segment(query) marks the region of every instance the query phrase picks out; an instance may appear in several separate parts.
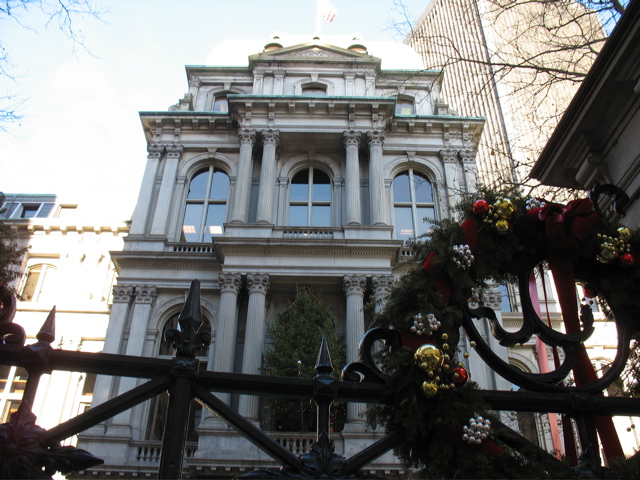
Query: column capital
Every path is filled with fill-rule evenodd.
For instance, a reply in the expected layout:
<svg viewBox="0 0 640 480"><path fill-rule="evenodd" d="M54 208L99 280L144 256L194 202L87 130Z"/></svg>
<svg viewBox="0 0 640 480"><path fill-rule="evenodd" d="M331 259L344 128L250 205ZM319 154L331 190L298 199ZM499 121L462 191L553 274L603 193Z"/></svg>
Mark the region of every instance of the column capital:
<svg viewBox="0 0 640 480"><path fill-rule="evenodd" d="M251 130L246 128L242 128L238 130L238 134L239 140L241 144L246 143L250 143L252 147L255 144L256 132L255 130Z"/></svg>
<svg viewBox="0 0 640 480"><path fill-rule="evenodd" d="M193 76L189 81L189 86L199 88L201 84L201 80L199 76Z"/></svg>
<svg viewBox="0 0 640 480"><path fill-rule="evenodd" d="M114 285L112 290L113 292L113 303L130 303L133 297L134 291L134 286L128 285Z"/></svg>
<svg viewBox="0 0 640 480"><path fill-rule="evenodd" d="M351 145L356 145L354 146L359 147L361 142L361 132L353 130L343 131L343 138L344 146L347 147Z"/></svg>
<svg viewBox="0 0 640 480"><path fill-rule="evenodd" d="M182 156L184 150L184 146L183 145L175 144L169 144L171 145L166 145L166 150L168 158L175 158L180 159Z"/></svg>
<svg viewBox="0 0 640 480"><path fill-rule="evenodd" d="M382 147L384 143L385 135L384 131L377 130L367 132L367 134L369 147L378 146Z"/></svg>
<svg viewBox="0 0 640 480"><path fill-rule="evenodd" d="M165 147L165 146L160 144L154 143L152 143L147 145L147 150L149 159L150 158L160 158L160 156L164 153Z"/></svg>
<svg viewBox="0 0 640 480"><path fill-rule="evenodd" d="M394 283L395 279L393 275L381 275L377 276L372 276L372 285L374 296L378 299L385 297L389 294L392 287Z"/></svg>
<svg viewBox="0 0 640 480"><path fill-rule="evenodd" d="M475 161L476 156L477 152L475 149L463 149L458 152L459 154L460 160L461 160L463 164L474 163Z"/></svg>
<svg viewBox="0 0 640 480"><path fill-rule="evenodd" d="M254 274L247 274L247 286L250 294L255 293L261 293L267 295L270 285L270 276L267 274Z"/></svg>
<svg viewBox="0 0 640 480"><path fill-rule="evenodd" d="M366 277L362 275L350 274L352 275L345 275L343 278L343 288L346 296L352 295L356 295L363 296L366 288Z"/></svg>
<svg viewBox="0 0 640 480"><path fill-rule="evenodd" d="M439 152L440 160L444 163L458 163L458 150L450 148L446 148L448 149L441 149Z"/></svg>
<svg viewBox="0 0 640 480"><path fill-rule="evenodd" d="M135 304L148 304L152 305L155 301L157 297L157 289L155 286L143 285L135 286Z"/></svg>
<svg viewBox="0 0 640 480"><path fill-rule="evenodd" d="M261 131L262 139L264 145L273 144L277 147L279 143L279 135L280 131L278 130L266 129Z"/></svg>
<svg viewBox="0 0 640 480"><path fill-rule="evenodd" d="M240 289L241 285L241 273L221 273L219 276L219 284L221 293L228 292L233 293L237 295Z"/></svg>

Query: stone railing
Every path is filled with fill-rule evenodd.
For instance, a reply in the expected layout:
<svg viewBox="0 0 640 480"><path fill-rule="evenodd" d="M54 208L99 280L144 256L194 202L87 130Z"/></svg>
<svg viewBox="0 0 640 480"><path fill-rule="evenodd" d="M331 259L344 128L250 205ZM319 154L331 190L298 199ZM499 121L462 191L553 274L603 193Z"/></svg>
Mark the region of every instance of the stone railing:
<svg viewBox="0 0 640 480"><path fill-rule="evenodd" d="M213 244L209 243L180 243L178 244L173 244L169 245L170 251L181 253L214 253L214 248Z"/></svg>
<svg viewBox="0 0 640 480"><path fill-rule="evenodd" d="M136 442L133 447L136 451L135 456L136 461L142 464L153 465L158 464L160 460L162 449L162 442L156 441L148 441L146 442ZM195 454L197 450L197 443L187 443L186 445L184 457L185 459L192 458Z"/></svg>
<svg viewBox="0 0 640 480"><path fill-rule="evenodd" d="M301 455L310 451L311 444L315 439L315 433L310 433L307 435L296 432L287 433L277 432L273 432L272 437L275 441L297 456Z"/></svg>
<svg viewBox="0 0 640 480"><path fill-rule="evenodd" d="M283 238L296 239L334 239L334 231L326 229L296 228L289 229L283 230L282 234Z"/></svg>

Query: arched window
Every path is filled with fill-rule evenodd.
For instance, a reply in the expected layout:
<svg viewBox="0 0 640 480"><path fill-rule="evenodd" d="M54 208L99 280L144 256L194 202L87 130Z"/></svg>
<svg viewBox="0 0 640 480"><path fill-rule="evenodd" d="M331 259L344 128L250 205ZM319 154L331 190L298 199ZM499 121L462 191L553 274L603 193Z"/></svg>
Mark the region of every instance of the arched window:
<svg viewBox="0 0 640 480"><path fill-rule="evenodd" d="M408 98L398 98L396 103L395 112L396 115L411 115L415 114L415 110L414 101Z"/></svg>
<svg viewBox="0 0 640 480"><path fill-rule="evenodd" d="M187 197L181 236L181 242L210 242L212 237L223 235L223 225L226 219L226 204L229 193L230 183L228 175L212 166L198 172L191 180Z"/></svg>
<svg viewBox="0 0 640 480"><path fill-rule="evenodd" d="M40 264L29 267L26 278L21 294L21 301L31 301L35 302L43 300L47 297L53 297L53 293L51 289L55 288L55 277L57 269L53 265L45 264Z"/></svg>
<svg viewBox="0 0 640 480"><path fill-rule="evenodd" d="M315 167L311 167L300 171L295 174L291 181L290 190L290 197L289 226L311 226L324 227L331 226L331 178L323 171Z"/></svg>
<svg viewBox="0 0 640 480"><path fill-rule="evenodd" d="M428 232L428 223L423 219L435 219L435 207L432 186L426 177L411 168L397 175L393 181L393 194L395 225L395 239L410 240Z"/></svg>
<svg viewBox="0 0 640 480"><path fill-rule="evenodd" d="M326 85L314 83L310 84L303 85L301 91L302 95L309 96L322 96L327 94L327 89Z"/></svg>

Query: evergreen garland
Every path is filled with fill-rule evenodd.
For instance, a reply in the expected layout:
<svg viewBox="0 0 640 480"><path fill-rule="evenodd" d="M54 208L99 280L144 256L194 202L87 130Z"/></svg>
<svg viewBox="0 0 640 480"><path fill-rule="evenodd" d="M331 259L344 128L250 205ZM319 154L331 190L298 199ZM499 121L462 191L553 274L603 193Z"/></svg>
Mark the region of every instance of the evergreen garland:
<svg viewBox="0 0 640 480"><path fill-rule="evenodd" d="M497 192L484 189L475 196L464 201L459 207L463 223L447 220L436 222L427 237L411 244L416 258L427 262L401 278L387 299L383 311L374 319L374 326L393 329L408 335L417 315L421 318L434 313L441 327L429 337L420 337L440 348L447 343L449 357L435 374L420 367L414 356L415 348L400 348L392 351L384 350L378 355L387 381L382 404L370 412L371 417L391 431L402 427L405 441L394 451L407 467L421 469L420 477L428 478L585 478L584 472L579 473L521 452L514 452L504 445L497 445L490 438L478 445L469 445L461 440L462 427L474 416L492 417L473 383L450 385L452 370L458 363L455 347L458 343L462 312L459 306L472 296L474 289L482 290L489 281L513 281L521 271L529 271L547 258L553 248L572 260L578 278L597 278L600 292L612 306L632 311L640 311L640 269L634 255L640 251L640 231L632 232L594 217L588 200L573 203L566 206L542 203L537 199L522 199L510 192ZM437 392L425 394L422 384L433 381L434 374L441 384ZM463 246L473 241L473 255L456 253L454 246ZM556 227L559 222L561 228L552 239L546 229ZM601 258L610 254L613 243L617 249L610 258ZM581 224L586 217L588 226ZM571 228L575 233L565 234Z"/></svg>

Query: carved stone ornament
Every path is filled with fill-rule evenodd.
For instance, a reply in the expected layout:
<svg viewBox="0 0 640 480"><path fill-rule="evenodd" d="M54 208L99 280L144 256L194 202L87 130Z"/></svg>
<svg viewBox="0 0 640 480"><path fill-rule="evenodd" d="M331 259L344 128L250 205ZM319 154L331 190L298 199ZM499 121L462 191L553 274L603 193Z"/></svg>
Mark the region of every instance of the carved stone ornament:
<svg viewBox="0 0 640 480"><path fill-rule="evenodd" d="M151 157L159 158L163 153L165 149L165 146L160 144L152 143L153 144L148 144L147 147L148 157L153 158Z"/></svg>
<svg viewBox="0 0 640 480"><path fill-rule="evenodd" d="M269 144L273 144L278 147L279 141L279 130L273 130L269 129L267 130L262 130L261 135L262 133L263 144L265 145Z"/></svg>
<svg viewBox="0 0 640 480"><path fill-rule="evenodd" d="M378 299L386 297L389 294L394 282L394 278L393 275L385 275L381 276L372 276L372 286L375 297Z"/></svg>
<svg viewBox="0 0 640 480"><path fill-rule="evenodd" d="M154 286L150 286L145 285L141 286L135 286L135 302L142 304L153 304L157 296L157 288Z"/></svg>
<svg viewBox="0 0 640 480"><path fill-rule="evenodd" d="M182 155L184 150L184 146L183 145L175 144L171 144L166 146L166 149L168 157L171 157L180 159Z"/></svg>
<svg viewBox="0 0 640 480"><path fill-rule="evenodd" d="M344 291L347 296L354 294L362 296L366 288L366 277L354 274L344 276L343 281L343 285Z"/></svg>
<svg viewBox="0 0 640 480"><path fill-rule="evenodd" d="M219 284L221 293L227 292L231 292L235 294L238 294L242 283L241 278L241 274L237 273L224 273L219 275Z"/></svg>
<svg viewBox="0 0 640 480"><path fill-rule="evenodd" d="M355 145L356 147L360 147L361 137L361 132L352 130L343 132L343 141L346 148L351 145Z"/></svg>
<svg viewBox="0 0 640 480"><path fill-rule="evenodd" d="M270 279L268 274L248 274L247 277L247 284L249 292L250 293L258 292L267 295L270 285Z"/></svg>
<svg viewBox="0 0 640 480"><path fill-rule="evenodd" d="M47 445L41 444L39 438L46 430L35 424L36 416L32 413L28 402L23 401L17 412L11 415L10 422L0 425L0 478L11 479L49 479L57 472L65 474L86 469L105 462L101 459L95 457L88 452L72 446L62 446L58 443Z"/></svg>
<svg viewBox="0 0 640 480"><path fill-rule="evenodd" d="M334 57L339 56L327 51L317 48L310 49L296 52L291 54L291 56L296 57Z"/></svg>
<svg viewBox="0 0 640 480"><path fill-rule="evenodd" d="M113 303L129 303L133 297L134 291L134 287L129 285L114 285L113 288Z"/></svg>
<svg viewBox="0 0 640 480"><path fill-rule="evenodd" d="M382 131L374 130L376 131L371 131L367 132L368 142L369 146L371 147L378 146L382 147L384 143L385 135L386 134Z"/></svg>
<svg viewBox="0 0 640 480"><path fill-rule="evenodd" d="M439 152L440 158L443 163L458 163L458 151L455 149L441 149Z"/></svg>
<svg viewBox="0 0 640 480"><path fill-rule="evenodd" d="M238 135L240 143L249 143L253 146L255 144L256 132L255 130L251 130L244 128L243 128L238 131Z"/></svg>

